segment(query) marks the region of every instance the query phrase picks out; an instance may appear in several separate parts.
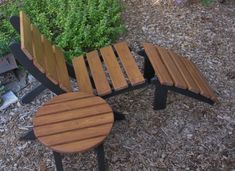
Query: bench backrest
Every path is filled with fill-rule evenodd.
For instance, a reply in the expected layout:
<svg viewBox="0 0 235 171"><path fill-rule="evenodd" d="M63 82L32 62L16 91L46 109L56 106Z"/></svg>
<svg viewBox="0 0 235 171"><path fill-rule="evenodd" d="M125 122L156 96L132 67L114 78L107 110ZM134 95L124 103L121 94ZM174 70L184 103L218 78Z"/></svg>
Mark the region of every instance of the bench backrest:
<svg viewBox="0 0 235 171"><path fill-rule="evenodd" d="M45 37L40 33L36 26L34 26L24 12L20 11L20 32L21 48L22 50L30 60L32 60L34 65L43 73L55 84L60 86L64 91L68 92L72 91L71 85L67 68L66 64L62 50L54 45Z"/></svg>

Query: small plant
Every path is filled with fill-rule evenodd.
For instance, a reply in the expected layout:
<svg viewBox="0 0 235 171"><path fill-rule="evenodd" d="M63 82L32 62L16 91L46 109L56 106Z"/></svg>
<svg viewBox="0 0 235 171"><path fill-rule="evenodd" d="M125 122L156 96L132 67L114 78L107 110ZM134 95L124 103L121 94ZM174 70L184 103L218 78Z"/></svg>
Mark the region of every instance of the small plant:
<svg viewBox="0 0 235 171"><path fill-rule="evenodd" d="M122 7L119 0L12 0L0 7L0 56L9 51L8 49L8 45L17 35L7 19L12 15L18 15L20 10L23 10L44 35L57 45L64 49L67 60L71 60L73 56L78 56L88 51L96 49L109 44L117 39L120 34L123 33L124 29L121 18Z"/></svg>

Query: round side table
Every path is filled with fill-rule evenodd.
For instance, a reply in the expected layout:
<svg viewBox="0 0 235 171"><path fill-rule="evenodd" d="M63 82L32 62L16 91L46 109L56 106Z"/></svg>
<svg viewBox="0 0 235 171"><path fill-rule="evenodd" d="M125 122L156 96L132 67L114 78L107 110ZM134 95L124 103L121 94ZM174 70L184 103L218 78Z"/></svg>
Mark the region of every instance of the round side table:
<svg viewBox="0 0 235 171"><path fill-rule="evenodd" d="M52 150L54 155L57 171L63 171L63 169L61 153L76 153L85 151L90 149L96 147L99 170L105 170L105 159L104 155L103 142L110 132L112 128L114 121L114 115L111 107L107 104L105 100L97 96L80 92L74 93L68 93L56 96L51 100L43 105L37 112L33 119L34 133L40 142Z"/></svg>

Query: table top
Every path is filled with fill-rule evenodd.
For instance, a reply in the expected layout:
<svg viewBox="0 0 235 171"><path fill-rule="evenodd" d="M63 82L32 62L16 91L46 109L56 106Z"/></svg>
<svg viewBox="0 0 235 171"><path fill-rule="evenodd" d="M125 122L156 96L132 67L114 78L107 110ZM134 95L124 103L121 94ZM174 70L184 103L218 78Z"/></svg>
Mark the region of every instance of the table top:
<svg viewBox="0 0 235 171"><path fill-rule="evenodd" d="M72 153L85 151L102 143L107 136L110 132L112 128L114 120L114 116L111 108L104 99L94 95L81 92L74 93L66 93L62 95L56 96L51 100L43 105L37 112L34 118L33 117L34 132L39 141L43 144L55 151L63 153Z"/></svg>

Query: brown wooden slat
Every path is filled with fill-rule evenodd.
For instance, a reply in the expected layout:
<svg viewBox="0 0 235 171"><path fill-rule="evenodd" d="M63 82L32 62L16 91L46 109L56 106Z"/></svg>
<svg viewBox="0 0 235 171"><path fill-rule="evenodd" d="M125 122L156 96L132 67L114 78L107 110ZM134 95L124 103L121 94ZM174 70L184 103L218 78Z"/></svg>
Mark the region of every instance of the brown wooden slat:
<svg viewBox="0 0 235 171"><path fill-rule="evenodd" d="M58 84L58 81L56 67L56 58L54 54L53 53L53 48L51 42L43 36L42 37L42 41L44 49L44 55L46 67L46 74L47 76L53 83Z"/></svg>
<svg viewBox="0 0 235 171"><path fill-rule="evenodd" d="M112 112L112 109L106 104L100 104L102 105L98 105L86 108L79 109L79 111L75 110L66 111L61 113L56 113L48 115L42 115L36 116L33 121L34 125L35 126L39 126L54 123L61 122L63 121L77 119L91 116L101 114L108 113Z"/></svg>
<svg viewBox="0 0 235 171"><path fill-rule="evenodd" d="M160 56L156 48L156 47L151 44L147 43L144 43L143 46L148 57L152 65L156 75L158 78L161 84L164 85L173 86L173 81L166 67L162 61Z"/></svg>
<svg viewBox="0 0 235 171"><path fill-rule="evenodd" d="M132 86L137 85L143 83L145 81L137 65L133 56L130 51L128 46L126 42L122 42L114 45L115 48L118 54L119 58L120 58L125 70L130 81Z"/></svg>
<svg viewBox="0 0 235 171"><path fill-rule="evenodd" d="M111 130L112 126L112 123L110 124L111 123L103 125L98 126L81 129L80 131L75 130L58 134L42 137L39 140L48 146L53 146L58 145L67 144L71 142L84 140L87 139L91 139L95 137L104 136L108 135L110 133L106 130Z"/></svg>
<svg viewBox="0 0 235 171"><path fill-rule="evenodd" d="M109 84L107 80L103 69L102 64L101 62L97 51L93 51L91 52L86 54L89 65L93 79L94 80L97 92L98 95L103 96L101 95L106 95L110 93L111 93L111 89Z"/></svg>
<svg viewBox="0 0 235 171"><path fill-rule="evenodd" d="M205 79L204 77L199 70L195 65L193 62L189 61L189 62L191 65L193 69L197 75L197 76L203 85L206 89L210 97L210 99L216 102L218 102L218 100L212 89L211 89L209 85Z"/></svg>
<svg viewBox="0 0 235 171"><path fill-rule="evenodd" d="M68 93L57 96L55 96L54 95L53 100L51 100L45 103L44 106L47 105L55 104L57 103L61 103L67 101L71 101L80 99L94 96L92 94L88 94L84 92L68 92Z"/></svg>
<svg viewBox="0 0 235 171"><path fill-rule="evenodd" d="M34 128L35 135L38 137L48 136L54 134L59 134L63 132L74 130L79 130L79 129L91 127L100 125L105 124L112 123L113 121L113 116L112 112L110 113L108 113L100 115L89 117L79 119L75 119L70 121L66 121L58 123L47 125L35 127Z"/></svg>
<svg viewBox="0 0 235 171"><path fill-rule="evenodd" d="M180 72L171 57L168 53L167 50L159 46L156 46L157 49L160 55L161 59L165 65L173 80L176 87L184 89L187 89L187 86Z"/></svg>
<svg viewBox="0 0 235 171"><path fill-rule="evenodd" d="M72 89L69 76L67 68L66 63L63 52L58 47L54 46L53 45L53 50L56 60L56 64L57 76L59 83L60 87L67 92L71 92L72 90Z"/></svg>
<svg viewBox="0 0 235 171"><path fill-rule="evenodd" d="M48 105L44 106L44 107L39 109L37 113L37 116L50 114L55 113L63 112L66 111L70 111L75 109L82 108L89 106L94 106L100 104L105 103L105 100L104 100L100 98L95 98L91 97L91 98L80 99L72 101L67 101L63 103Z"/></svg>
<svg viewBox="0 0 235 171"><path fill-rule="evenodd" d="M30 21L24 12L20 11L20 32L21 44L21 48L22 50L31 61L33 58L33 54L32 37L32 33L30 23L31 25Z"/></svg>
<svg viewBox="0 0 235 171"><path fill-rule="evenodd" d="M33 61L34 65L43 73L45 73L45 64L44 51L41 38L41 34L37 28L32 24L31 23L32 37L33 53L34 58Z"/></svg>
<svg viewBox="0 0 235 171"><path fill-rule="evenodd" d="M84 59L84 57L82 56L78 57L75 57L72 61L75 72L77 83L79 87L79 90L83 92L90 93L88 94L93 94L93 90L91 82L89 76Z"/></svg>
<svg viewBox="0 0 235 171"><path fill-rule="evenodd" d="M210 94L207 89L206 85L202 82L201 78L200 78L192 65L191 61L187 60L182 58L182 60L184 63L187 69L196 83L200 90L200 94L208 98L212 97L210 95Z"/></svg>
<svg viewBox="0 0 235 171"><path fill-rule="evenodd" d="M109 46L107 47L101 48L100 50L102 57L103 58L110 76L113 86L115 90L120 90L125 88L129 86L128 85L123 74L119 64L111 46Z"/></svg>
<svg viewBox="0 0 235 171"><path fill-rule="evenodd" d="M182 57L171 51L168 51L172 58L172 59L175 63L184 79L187 84L188 89L193 92L198 94L200 91L200 90L195 82L192 78L190 74L186 68L186 67L182 61L181 60Z"/></svg>
<svg viewBox="0 0 235 171"><path fill-rule="evenodd" d="M50 147L55 151L64 153L63 152L71 153L78 152L82 152L92 148L96 146L102 142L107 137L105 136L100 136L102 137L98 137L91 139L90 139L79 141L74 142L66 144L54 146Z"/></svg>

